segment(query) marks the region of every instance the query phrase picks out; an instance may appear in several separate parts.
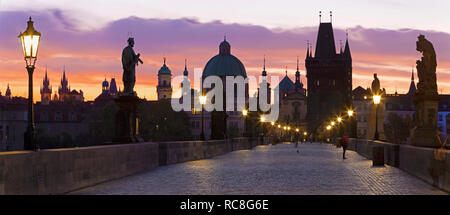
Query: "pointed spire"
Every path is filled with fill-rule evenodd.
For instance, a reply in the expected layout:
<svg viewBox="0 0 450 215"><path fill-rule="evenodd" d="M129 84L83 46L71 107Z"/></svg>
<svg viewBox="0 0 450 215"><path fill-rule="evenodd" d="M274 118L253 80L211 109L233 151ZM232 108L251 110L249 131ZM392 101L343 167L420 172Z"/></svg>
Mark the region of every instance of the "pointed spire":
<svg viewBox="0 0 450 215"><path fill-rule="evenodd" d="M287 66L285 66L285 70L286 68L285 73L287 77Z"/></svg>
<svg viewBox="0 0 450 215"><path fill-rule="evenodd" d="M166 63L166 57L163 57L164 66Z"/></svg>
<svg viewBox="0 0 450 215"><path fill-rule="evenodd" d="M262 75L263 77L267 76L267 74L265 64L265 56L264 54L263 63L263 68Z"/></svg>
<svg viewBox="0 0 450 215"><path fill-rule="evenodd" d="M299 71L299 57L297 55L297 70L295 71Z"/></svg>
<svg viewBox="0 0 450 215"><path fill-rule="evenodd" d="M307 40L307 50L306 59L310 58L309 51L310 53L309 45L310 47L309 42L309 40Z"/></svg>
<svg viewBox="0 0 450 215"><path fill-rule="evenodd" d="M416 92L416 88L414 80L414 69L412 69L412 73L410 87L408 92L407 95L414 95Z"/></svg>
<svg viewBox="0 0 450 215"><path fill-rule="evenodd" d="M346 30L346 42L344 50L344 57L345 57L350 60L351 60L351 54L349 46L348 37L348 30Z"/></svg>
<svg viewBox="0 0 450 215"><path fill-rule="evenodd" d="M319 11L319 23L321 23L321 15L322 11Z"/></svg>
<svg viewBox="0 0 450 215"><path fill-rule="evenodd" d="M332 23L332 11L330 11L330 23Z"/></svg>
<svg viewBox="0 0 450 215"><path fill-rule="evenodd" d="M184 76L188 76L187 63L187 59L185 59L185 68L183 74Z"/></svg>

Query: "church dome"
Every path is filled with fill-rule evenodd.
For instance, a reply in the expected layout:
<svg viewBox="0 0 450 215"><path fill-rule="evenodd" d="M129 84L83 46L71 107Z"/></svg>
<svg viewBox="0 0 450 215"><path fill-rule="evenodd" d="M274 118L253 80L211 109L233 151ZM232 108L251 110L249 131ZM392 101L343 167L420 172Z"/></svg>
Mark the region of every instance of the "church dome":
<svg viewBox="0 0 450 215"><path fill-rule="evenodd" d="M247 77L245 68L242 62L237 58L230 53L231 45L225 40L219 45L219 54L210 59L207 63L203 71L202 77L213 76L240 76Z"/></svg>
<svg viewBox="0 0 450 215"><path fill-rule="evenodd" d="M102 83L102 87L108 87L109 85L108 81L105 79Z"/></svg>
<svg viewBox="0 0 450 215"><path fill-rule="evenodd" d="M167 67L166 62L166 58L164 58L164 63L163 65L158 72L158 75L165 74L171 75L169 74L171 74L171 70Z"/></svg>

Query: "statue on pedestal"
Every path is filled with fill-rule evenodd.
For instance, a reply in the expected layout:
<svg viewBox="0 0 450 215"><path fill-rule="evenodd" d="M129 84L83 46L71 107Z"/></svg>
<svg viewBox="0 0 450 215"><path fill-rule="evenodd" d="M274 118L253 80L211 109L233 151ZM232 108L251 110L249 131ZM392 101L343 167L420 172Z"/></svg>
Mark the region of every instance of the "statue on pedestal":
<svg viewBox="0 0 450 215"><path fill-rule="evenodd" d="M437 117L439 98L437 90L436 75L436 67L437 67L435 51L431 42L426 39L423 35L419 35L416 44L416 50L422 53L421 59L416 61L416 67L418 72L419 82L417 86L417 91L414 96L415 111L414 115L415 119L415 126L412 131L411 144L416 146L431 147L440 147L439 140L437 136L438 131L437 124Z"/></svg>
<svg viewBox="0 0 450 215"><path fill-rule="evenodd" d="M119 109L116 114L115 131L115 137L112 142L119 143L126 143L143 142L142 138L139 134L139 121L137 115L137 108L141 101L137 96L133 89L136 81L135 74L135 66L137 66L139 62L142 64L144 63L140 60L140 54L135 54L133 49L134 45L134 38L128 38L128 46L124 48L122 52L122 56L123 78L124 88L123 92L119 93L119 96L114 100Z"/></svg>

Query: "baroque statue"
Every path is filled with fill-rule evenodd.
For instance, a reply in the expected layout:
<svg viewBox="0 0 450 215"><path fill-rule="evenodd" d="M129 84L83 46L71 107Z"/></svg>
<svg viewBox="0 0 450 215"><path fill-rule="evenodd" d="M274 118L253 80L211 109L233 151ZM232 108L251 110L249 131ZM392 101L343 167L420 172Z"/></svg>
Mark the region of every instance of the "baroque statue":
<svg viewBox="0 0 450 215"><path fill-rule="evenodd" d="M416 94L419 95L437 95L436 72L437 63L436 60L436 56L434 48L431 42L426 39L424 35L419 35L416 44L416 50L422 53L421 59L416 61L416 67L418 72L419 82L417 86L418 90Z"/></svg>
<svg viewBox="0 0 450 215"><path fill-rule="evenodd" d="M421 59L416 61L416 67L418 72L419 82L417 85L417 92L415 93L413 101L415 106L414 121L415 126L412 130L412 134L410 139L412 145L424 147L440 147L437 134L439 129L437 128L438 104L440 99L437 91L436 74L436 70L437 64L435 51L431 42L426 39L424 35L419 35L416 44L416 50L422 53Z"/></svg>
<svg viewBox="0 0 450 215"><path fill-rule="evenodd" d="M128 46L127 46L123 49L122 56L123 77L124 89L123 94L128 94L133 95L134 93L134 87L136 79L135 76L135 68L138 64L139 63L143 64L143 62L140 58L140 54L135 54L134 49L133 51L134 43L134 38L130 37L127 42L128 42Z"/></svg>

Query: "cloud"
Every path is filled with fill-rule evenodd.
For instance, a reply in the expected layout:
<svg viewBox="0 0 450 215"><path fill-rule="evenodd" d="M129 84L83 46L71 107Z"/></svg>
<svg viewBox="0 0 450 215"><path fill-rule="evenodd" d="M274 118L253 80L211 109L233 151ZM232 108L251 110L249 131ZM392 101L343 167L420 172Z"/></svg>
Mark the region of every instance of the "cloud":
<svg viewBox="0 0 450 215"><path fill-rule="evenodd" d="M225 24L219 21L204 23L192 18L176 19L145 19L137 17L130 17L111 22L99 29L82 31L75 21L63 11L57 10L46 11L13 11L0 13L0 88L4 89L7 83L13 83L16 88L26 89L27 81L20 45L17 35L25 29L28 16L32 16L37 30L43 34L35 80L35 97L39 96L39 86L47 64L52 85L58 86L64 64L70 79L71 88L83 89L88 99L94 99L101 91L100 85L104 78L114 77L120 82L122 72L120 58L121 52L130 33L135 37L136 42L135 51L141 53L145 64L138 67L136 89L140 95L152 99L156 98L155 86L158 70L162 64L162 58L167 56L167 62L174 75L181 75L184 68L184 59L188 58L188 69L193 73L194 68L202 68L210 58L218 53L218 46L225 34L232 47L230 51L242 61L251 75L259 75L262 68L262 57L266 55L269 74L284 75L284 69L287 65L289 74L293 79L297 55L304 60L307 39L314 44L316 39L318 26L308 26L292 29L270 29L261 26L238 24ZM348 29L350 46L353 58L354 88L359 84L369 84L373 73L378 72L382 87L392 91L398 88L399 93L408 91L411 69L421 54L414 50L418 34L423 34L434 44L438 59L438 78L443 87L450 86L450 34L441 32L406 29L393 30L365 28L361 26ZM338 51L340 42L345 43L345 29L334 28L334 32ZM303 80L306 83L303 62L300 67Z"/></svg>

